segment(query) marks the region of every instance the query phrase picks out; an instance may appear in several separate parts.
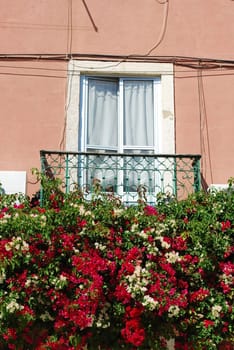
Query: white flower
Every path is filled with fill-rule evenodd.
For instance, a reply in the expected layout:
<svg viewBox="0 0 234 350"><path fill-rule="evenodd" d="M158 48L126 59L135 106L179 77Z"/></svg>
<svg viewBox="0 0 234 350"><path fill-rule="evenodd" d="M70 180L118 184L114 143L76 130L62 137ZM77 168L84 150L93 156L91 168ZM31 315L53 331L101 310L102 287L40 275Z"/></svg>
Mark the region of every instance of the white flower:
<svg viewBox="0 0 234 350"><path fill-rule="evenodd" d="M28 251L29 250L29 246L27 242L23 241L22 244L21 248L23 252L24 251Z"/></svg>
<svg viewBox="0 0 234 350"><path fill-rule="evenodd" d="M174 316L177 316L178 315L180 310L178 306L176 305L171 305L168 310L168 315L170 318Z"/></svg>
<svg viewBox="0 0 234 350"><path fill-rule="evenodd" d="M106 248L106 246L101 244L97 242L95 242L95 248L101 250L99 251L104 251Z"/></svg>
<svg viewBox="0 0 234 350"><path fill-rule="evenodd" d="M222 307L220 305L216 305L212 307L211 312L213 316L213 317L218 318L220 315L220 311L221 313Z"/></svg>
<svg viewBox="0 0 234 350"><path fill-rule="evenodd" d="M70 203L70 206L76 208L78 207L78 204L76 203Z"/></svg>
<svg viewBox="0 0 234 350"><path fill-rule="evenodd" d="M161 237L161 240L160 238L162 248L169 249L170 248L170 244L163 239L163 237Z"/></svg>
<svg viewBox="0 0 234 350"><path fill-rule="evenodd" d="M59 279L61 280L59 281L66 281L67 279L67 277L63 275L60 275Z"/></svg>
<svg viewBox="0 0 234 350"><path fill-rule="evenodd" d="M6 246L4 246L6 251L10 251L12 248L12 242L9 242L4 245Z"/></svg>
<svg viewBox="0 0 234 350"><path fill-rule="evenodd" d="M24 307L18 303L17 303L15 299L14 299L6 306L6 310L10 312L11 313L13 313L18 310L22 310Z"/></svg>
<svg viewBox="0 0 234 350"><path fill-rule="evenodd" d="M0 273L0 283L1 285L4 281L6 277L5 272L3 269Z"/></svg>
<svg viewBox="0 0 234 350"><path fill-rule="evenodd" d="M149 284L148 277L149 277L149 273L145 268L141 268L140 264L135 267L134 273L131 275L127 275L126 278L128 283L127 287L127 291L135 297L135 296L140 294L140 295L144 294L147 290L146 286Z"/></svg>
<svg viewBox="0 0 234 350"><path fill-rule="evenodd" d="M110 306L109 302L108 304L107 302L104 307L101 309L96 321L95 322L97 327L100 328L106 328L110 327L110 324L108 310Z"/></svg>
<svg viewBox="0 0 234 350"><path fill-rule="evenodd" d="M25 287L27 288L31 285L32 281L31 279L27 279L27 281L25 283Z"/></svg>
<svg viewBox="0 0 234 350"><path fill-rule="evenodd" d="M54 319L48 312L47 310L45 313L40 315L40 319L44 322L50 320L51 321L55 320Z"/></svg>
<svg viewBox="0 0 234 350"><path fill-rule="evenodd" d="M153 298L148 295L144 295L142 305L146 307L147 308L152 311L153 310L157 307L158 303L159 302L153 299Z"/></svg>
<svg viewBox="0 0 234 350"><path fill-rule="evenodd" d="M138 227L138 224L134 224L131 226L131 230L130 231L132 232L137 231Z"/></svg>
<svg viewBox="0 0 234 350"><path fill-rule="evenodd" d="M120 216L123 211L123 209L120 209L114 208L113 212L114 216L118 216L116 217Z"/></svg>
<svg viewBox="0 0 234 350"><path fill-rule="evenodd" d="M147 239L148 238L148 234L142 230L141 232L136 232L136 233L138 236L144 238L142 239Z"/></svg>
<svg viewBox="0 0 234 350"><path fill-rule="evenodd" d="M12 217L11 216L10 214L6 214L5 212L4 217L4 219L8 219Z"/></svg>
<svg viewBox="0 0 234 350"><path fill-rule="evenodd" d="M36 284L38 283L37 279L38 281L38 277L37 275L33 275L32 278L28 278L25 283L25 287L27 288L31 286L31 284L37 285Z"/></svg>
<svg viewBox="0 0 234 350"><path fill-rule="evenodd" d="M225 282L224 283L228 285L232 285L233 283L233 278L232 274L228 275L224 274L223 273L220 277L221 280Z"/></svg>
<svg viewBox="0 0 234 350"><path fill-rule="evenodd" d="M6 243L5 246L6 251L9 251L13 249L11 248L15 248L17 250L27 251L29 250L29 246L27 242L23 241L21 237L13 237L11 242Z"/></svg>
<svg viewBox="0 0 234 350"><path fill-rule="evenodd" d="M169 263L174 263L181 260L181 259L178 252L172 251L173 252L169 252L165 254L166 258Z"/></svg>

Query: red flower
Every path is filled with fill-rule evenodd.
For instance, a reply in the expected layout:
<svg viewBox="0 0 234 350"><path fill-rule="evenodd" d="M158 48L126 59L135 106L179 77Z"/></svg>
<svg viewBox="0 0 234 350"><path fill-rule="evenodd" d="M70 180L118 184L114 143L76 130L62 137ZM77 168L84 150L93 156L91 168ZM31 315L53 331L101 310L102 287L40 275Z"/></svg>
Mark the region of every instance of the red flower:
<svg viewBox="0 0 234 350"><path fill-rule="evenodd" d="M118 301L120 301L124 304L125 304L129 303L131 299L131 295L122 284L121 284L117 286L115 290L114 295Z"/></svg>
<svg viewBox="0 0 234 350"><path fill-rule="evenodd" d="M201 301L205 299L210 293L209 291L201 288L200 289L192 293L191 292L190 298L190 302L199 301Z"/></svg>
<svg viewBox="0 0 234 350"><path fill-rule="evenodd" d="M172 248L180 251L185 250L187 249L186 240L180 236L176 237L175 237L172 243Z"/></svg>
<svg viewBox="0 0 234 350"><path fill-rule="evenodd" d="M15 202L14 207L16 209L23 209L24 208L24 204L16 204Z"/></svg>
<svg viewBox="0 0 234 350"><path fill-rule="evenodd" d="M12 328L8 328L7 331L7 333L3 335L3 338L8 341L11 340L16 340L17 337L15 329Z"/></svg>
<svg viewBox="0 0 234 350"><path fill-rule="evenodd" d="M145 215L150 216L157 216L158 214L158 213L155 207L148 205L146 207L145 205L144 211Z"/></svg>
<svg viewBox="0 0 234 350"><path fill-rule="evenodd" d="M139 318L143 310L143 306L142 308L140 305L137 307L133 307L127 306L126 309L126 316L130 318L131 319Z"/></svg>
<svg viewBox="0 0 234 350"><path fill-rule="evenodd" d="M222 288L224 294L229 293L231 290L230 286L223 281L222 280L220 284Z"/></svg>
<svg viewBox="0 0 234 350"><path fill-rule="evenodd" d="M219 266L220 266L220 268L226 276L227 275L232 275L234 272L234 264L229 261L227 262L221 262Z"/></svg>
<svg viewBox="0 0 234 350"><path fill-rule="evenodd" d="M224 322L223 329L222 327L222 332L227 332L228 330L228 322Z"/></svg>
<svg viewBox="0 0 234 350"><path fill-rule="evenodd" d="M213 326L214 324L214 322L210 320L204 320L203 323L206 329L207 328L210 326Z"/></svg>
<svg viewBox="0 0 234 350"><path fill-rule="evenodd" d="M227 221L221 222L221 227L222 231L224 231L230 228L231 228L231 224L229 220L225 220Z"/></svg>
<svg viewBox="0 0 234 350"><path fill-rule="evenodd" d="M121 334L125 340L127 342L137 347L141 346L144 341L145 337L145 333L144 329L140 327L140 323L138 319L133 319L126 321L126 323L125 328L121 330Z"/></svg>
<svg viewBox="0 0 234 350"><path fill-rule="evenodd" d="M79 218L78 217L77 222L78 227L82 228L86 226L87 225L87 221L85 219L81 219Z"/></svg>
<svg viewBox="0 0 234 350"><path fill-rule="evenodd" d="M122 259L123 255L123 254L122 250L118 247L114 249L114 253L115 255L118 259Z"/></svg>

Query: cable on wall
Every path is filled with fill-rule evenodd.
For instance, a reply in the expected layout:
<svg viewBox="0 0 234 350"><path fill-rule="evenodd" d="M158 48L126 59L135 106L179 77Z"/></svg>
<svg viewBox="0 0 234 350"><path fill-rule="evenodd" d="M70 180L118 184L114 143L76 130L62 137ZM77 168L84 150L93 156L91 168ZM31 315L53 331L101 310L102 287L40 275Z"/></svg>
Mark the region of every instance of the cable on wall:
<svg viewBox="0 0 234 350"><path fill-rule="evenodd" d="M73 29L73 25L72 20L73 22L73 15L72 17L73 12L73 8L72 7L73 3L71 2L74 0L68 0L67 13L67 52L66 54L67 58L71 58L72 54L72 41Z"/></svg>
<svg viewBox="0 0 234 350"><path fill-rule="evenodd" d="M73 33L72 23L73 15L72 17L73 12L72 3L73 0L68 0L68 10L67 31L67 59L73 58L72 57L72 31ZM70 103L70 97L68 101L68 96L70 96L69 90L71 89L71 85L69 81L71 79L66 79L65 94L65 104L64 121L63 126L61 139L59 144L59 148L60 150L64 148L65 138L66 129L67 123L67 116L68 110ZM69 74L69 67L67 67L67 78L71 77L71 74Z"/></svg>
<svg viewBox="0 0 234 350"><path fill-rule="evenodd" d="M201 150L200 150L202 157L201 171L203 175L204 178L206 178L206 174L203 173L204 169L207 169L206 157L208 157L208 165L210 172L211 183L213 183L213 174L211 157L210 146L210 142L209 131L207 115L205 99L203 80L202 71L201 69L197 71L198 85L199 108L200 140L200 144ZM206 148L207 148L207 152L206 153ZM207 147L206 146L207 143Z"/></svg>
<svg viewBox="0 0 234 350"><path fill-rule="evenodd" d="M73 71L69 71L69 67L68 66L67 74L68 78L66 84L65 99L66 97L65 106L65 111L63 127L61 140L59 144L59 148L60 150L64 149L64 145L66 138L66 130L67 124L68 110L70 106L71 98L71 94L73 81L74 73Z"/></svg>
<svg viewBox="0 0 234 350"><path fill-rule="evenodd" d="M89 18L96 33L97 31L98 33L98 28L95 23L90 11L85 0L82 0L82 2L85 8Z"/></svg>
<svg viewBox="0 0 234 350"><path fill-rule="evenodd" d="M166 31L168 18L169 8L169 0L161 1L157 0L158 3L165 5L164 8L163 20L162 27L160 32L159 37L156 43L146 54L146 56L148 56L160 45L164 38Z"/></svg>
<svg viewBox="0 0 234 350"><path fill-rule="evenodd" d="M152 55L148 56L144 55L137 55L133 54L127 55L113 55L103 54L81 53L72 53L72 59L79 61L87 60L92 61L100 60L98 61L108 62L107 66L108 68L114 66L118 65L122 62L139 62L162 63L169 63L173 64L177 66L188 68L192 70L202 69L209 70L232 69L234 68L234 59L222 59L214 58L183 56L170 55L158 56ZM32 54L10 54L4 53L0 55L0 62L3 61L11 62L22 61L26 62L27 61L63 61L67 62L71 59L69 58L66 53L50 54L42 54L38 53ZM41 68L45 70L49 70L51 69L45 68ZM78 66L82 68L87 68L80 65ZM108 63L113 60L112 64Z"/></svg>

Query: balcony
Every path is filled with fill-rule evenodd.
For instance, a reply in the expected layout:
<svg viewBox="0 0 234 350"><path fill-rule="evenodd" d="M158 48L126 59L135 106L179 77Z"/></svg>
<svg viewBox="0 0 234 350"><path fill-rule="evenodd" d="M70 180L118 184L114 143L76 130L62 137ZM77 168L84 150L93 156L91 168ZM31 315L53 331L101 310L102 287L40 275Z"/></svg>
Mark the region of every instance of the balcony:
<svg viewBox="0 0 234 350"><path fill-rule="evenodd" d="M41 166L41 171L49 177L61 179L62 190L67 193L76 189L81 190L85 198L89 199L94 195L101 192L107 195L113 195L118 196L125 204L133 204L140 200L144 201L150 204L155 204L157 199L157 194L164 193L179 199L183 199L193 192L199 191L201 186L200 167L200 155L168 154L125 153L89 152L72 152L52 151L40 150ZM43 187L41 193L43 200Z"/></svg>

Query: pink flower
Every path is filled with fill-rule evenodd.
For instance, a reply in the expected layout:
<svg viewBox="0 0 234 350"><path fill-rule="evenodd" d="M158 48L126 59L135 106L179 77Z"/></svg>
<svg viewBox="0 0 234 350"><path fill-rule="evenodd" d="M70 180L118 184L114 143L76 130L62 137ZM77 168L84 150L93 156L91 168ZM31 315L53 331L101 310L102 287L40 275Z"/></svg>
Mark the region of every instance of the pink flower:
<svg viewBox="0 0 234 350"><path fill-rule="evenodd" d="M150 216L157 216L158 214L158 213L155 207L148 205L146 207L145 205L144 211L145 215Z"/></svg>
<svg viewBox="0 0 234 350"><path fill-rule="evenodd" d="M23 209L24 208L24 204L14 204L14 208L17 209Z"/></svg>

